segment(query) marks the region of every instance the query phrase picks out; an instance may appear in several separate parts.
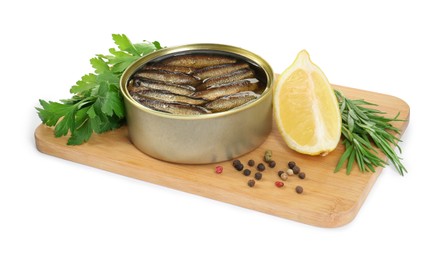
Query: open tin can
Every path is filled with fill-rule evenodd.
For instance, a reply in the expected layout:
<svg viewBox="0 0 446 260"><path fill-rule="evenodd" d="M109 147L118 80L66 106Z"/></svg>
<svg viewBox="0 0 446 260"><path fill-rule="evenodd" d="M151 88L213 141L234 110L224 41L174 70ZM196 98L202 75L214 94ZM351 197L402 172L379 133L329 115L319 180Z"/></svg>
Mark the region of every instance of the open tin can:
<svg viewBox="0 0 446 260"><path fill-rule="evenodd" d="M126 110L126 116L130 140L138 149L152 157L169 162L189 164L201 164L212 163L229 160L242 155L255 149L263 143L271 131L272 127L272 87L274 76L272 69L268 63L259 56L251 52L237 47L218 44L192 44L158 50L141 58L128 67L123 73L120 83L120 89L123 96ZM187 54L214 54L228 56L247 62L256 72L265 86L257 99L253 101L227 111L209 114L197 115L178 115L157 111L144 106L133 99L128 90L128 83L134 73L148 63L174 56Z"/></svg>

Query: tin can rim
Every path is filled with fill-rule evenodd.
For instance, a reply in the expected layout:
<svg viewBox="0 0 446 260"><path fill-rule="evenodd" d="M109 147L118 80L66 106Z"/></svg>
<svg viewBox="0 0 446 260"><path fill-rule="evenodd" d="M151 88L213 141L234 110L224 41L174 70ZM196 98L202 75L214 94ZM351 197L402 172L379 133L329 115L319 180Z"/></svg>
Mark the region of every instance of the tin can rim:
<svg viewBox="0 0 446 260"><path fill-rule="evenodd" d="M272 91L274 79L274 74L272 69L268 62L258 55L252 52L242 48L230 45L211 43L199 43L195 44L180 45L161 49L143 56L129 65L123 73L120 79L120 90L123 97L135 107L147 113L166 118L188 120L206 119L224 117L247 109L259 103L269 95ZM138 69L146 63L159 57L176 53L186 52L184 51L220 51L235 54L252 61L264 71L266 76L266 84L265 89L257 99L252 102L249 102L239 107L226 111L215 113L199 115L176 115L154 110L144 106L134 100L128 91L127 85L130 78L134 73Z"/></svg>

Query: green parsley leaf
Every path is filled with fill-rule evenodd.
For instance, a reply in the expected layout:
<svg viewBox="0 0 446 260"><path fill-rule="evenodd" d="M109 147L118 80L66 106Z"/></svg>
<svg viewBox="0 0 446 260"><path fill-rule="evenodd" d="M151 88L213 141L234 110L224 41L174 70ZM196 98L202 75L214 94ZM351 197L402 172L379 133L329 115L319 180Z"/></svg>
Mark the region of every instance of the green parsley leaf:
<svg viewBox="0 0 446 260"><path fill-rule="evenodd" d="M93 88L98 86L97 81L97 75L91 73L83 76L80 80L76 82L76 85L72 86L72 88L70 90L71 93L83 93L89 91Z"/></svg>
<svg viewBox="0 0 446 260"><path fill-rule="evenodd" d="M72 109L72 107L68 105L66 105L59 103L50 101L48 102L43 100L39 100L40 104L41 104L42 108L35 108L38 110L38 114L40 118L43 123L49 126L55 126L61 117L62 117L68 114Z"/></svg>
<svg viewBox="0 0 446 260"><path fill-rule="evenodd" d="M90 63L95 73L86 74L70 88L70 93L74 95L68 99L63 99L58 102L39 100L40 107L36 107L37 112L43 124L53 127L56 138L70 134L67 145L79 145L89 140L93 133L101 133L119 128L125 121L125 110L122 96L119 89L119 81L123 72L129 65L142 56L154 51L162 48L159 42L146 42L134 44L123 34L112 34L113 40L119 49L111 48L109 50L110 54L105 55L99 54L90 59Z"/></svg>
<svg viewBox="0 0 446 260"><path fill-rule="evenodd" d="M93 132L90 122L91 121L86 120L80 127L76 128L76 129L68 140L67 143L69 145L78 145L88 141L91 136Z"/></svg>
<svg viewBox="0 0 446 260"><path fill-rule="evenodd" d="M112 34L112 37L115 43L118 47L121 50L133 55L134 56L139 56L142 54L138 52L138 51L130 41L126 35L122 34Z"/></svg>
<svg viewBox="0 0 446 260"><path fill-rule="evenodd" d="M119 118L124 118L125 111L119 92L109 90L106 94L102 108L102 112L109 116L111 116L115 115Z"/></svg>

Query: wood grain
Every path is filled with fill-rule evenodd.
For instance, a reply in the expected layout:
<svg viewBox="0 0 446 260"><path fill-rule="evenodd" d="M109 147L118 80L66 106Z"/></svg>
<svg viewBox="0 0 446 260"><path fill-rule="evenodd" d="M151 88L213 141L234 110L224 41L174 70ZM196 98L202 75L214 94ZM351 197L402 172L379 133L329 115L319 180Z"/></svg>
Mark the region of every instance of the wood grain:
<svg viewBox="0 0 446 260"><path fill-rule="evenodd" d="M273 169L267 168L263 174L263 180L257 181L254 188L247 187L247 181L254 176L247 177L233 169L231 161L215 164L197 165L172 164L154 159L137 150L129 141L126 127L100 135L93 135L89 142L79 146L66 146L67 138L55 138L52 129L41 124L35 131L36 148L41 152L68 160L91 166L134 178L213 199L315 226L324 227L336 227L344 225L353 220L383 168L378 168L376 173L360 173L356 167L348 177L343 170L335 174L333 170L344 148L341 144L326 157L301 155L288 148L275 127L265 142L257 149L239 158L246 166L249 159L253 159L257 162L261 161L266 149L272 150L277 166ZM389 117L401 112L400 118L407 120L394 124L404 132L409 122L410 108L404 101L396 97L373 92L339 86L333 86L351 98L362 98L379 105L379 109L387 112ZM289 160L295 160L307 177L303 180L291 175L282 188L275 187L274 182L278 180L277 171L285 168ZM218 164L224 167L223 174L215 174L215 168ZM294 190L298 184L304 188L303 194L297 194Z"/></svg>

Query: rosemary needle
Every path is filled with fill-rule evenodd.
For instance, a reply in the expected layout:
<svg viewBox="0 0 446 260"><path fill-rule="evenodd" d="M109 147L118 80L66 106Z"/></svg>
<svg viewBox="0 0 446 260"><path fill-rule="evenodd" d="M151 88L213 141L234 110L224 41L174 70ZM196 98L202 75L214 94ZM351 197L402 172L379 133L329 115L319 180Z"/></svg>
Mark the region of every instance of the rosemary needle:
<svg viewBox="0 0 446 260"><path fill-rule="evenodd" d="M346 173L350 174L355 161L361 172L375 172L375 167L385 167L387 162L379 157L379 149L391 162L401 176L407 171L403 165L400 158L393 148L396 147L401 154L401 148L397 145L401 140L396 136L400 136L400 130L392 125L392 122L404 120L398 119L399 113L393 118L389 118L382 115L386 113L371 107L378 105L362 100L353 100L346 98L339 90L334 90L339 103L342 121L342 129L343 143L346 149L340 158L334 171L338 172L346 162Z"/></svg>

